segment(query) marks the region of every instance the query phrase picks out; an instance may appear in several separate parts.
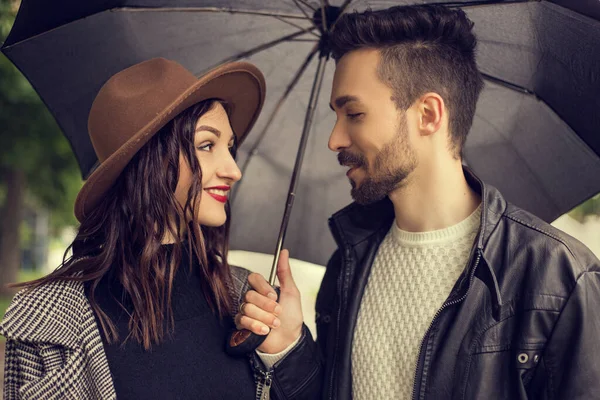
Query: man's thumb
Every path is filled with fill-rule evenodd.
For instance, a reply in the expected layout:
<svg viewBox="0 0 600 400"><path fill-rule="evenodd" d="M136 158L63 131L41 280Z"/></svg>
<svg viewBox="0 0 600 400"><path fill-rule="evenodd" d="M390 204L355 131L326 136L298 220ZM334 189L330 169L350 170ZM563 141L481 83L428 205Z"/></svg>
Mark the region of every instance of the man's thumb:
<svg viewBox="0 0 600 400"><path fill-rule="evenodd" d="M277 274L282 290L291 290L297 289L294 281L289 263L289 251L285 249L281 251L277 270Z"/></svg>

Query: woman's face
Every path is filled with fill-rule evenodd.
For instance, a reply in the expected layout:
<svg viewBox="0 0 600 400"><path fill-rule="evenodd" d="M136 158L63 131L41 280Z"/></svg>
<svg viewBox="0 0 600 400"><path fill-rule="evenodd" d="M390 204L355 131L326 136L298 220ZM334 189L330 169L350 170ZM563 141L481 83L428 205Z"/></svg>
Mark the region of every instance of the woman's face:
<svg viewBox="0 0 600 400"><path fill-rule="evenodd" d="M228 116L224 108L220 103L216 102L211 109L198 119L194 138L195 154L199 162L202 173L202 190L196 209L195 221L201 225L215 227L223 225L226 221L225 207L232 185L241 179L241 173L230 151L234 143L234 134L231 127ZM193 177L190 167L182 154L180 154L179 163L179 178L174 195L183 208L187 200L189 190Z"/></svg>

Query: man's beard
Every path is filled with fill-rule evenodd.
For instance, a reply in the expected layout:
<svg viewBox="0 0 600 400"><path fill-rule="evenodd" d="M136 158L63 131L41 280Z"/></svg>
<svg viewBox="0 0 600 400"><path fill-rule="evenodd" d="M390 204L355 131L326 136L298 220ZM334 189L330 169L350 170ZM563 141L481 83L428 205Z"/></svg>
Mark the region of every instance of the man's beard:
<svg viewBox="0 0 600 400"><path fill-rule="evenodd" d="M396 189L402 186L406 179L417 166L416 156L408 141L408 134L405 117L403 116L396 136L382 148L375 158L371 169L366 159L362 154L353 154L347 151L343 151L338 154L338 160L340 164L355 167L362 167L365 171L365 177L359 187L351 178L350 180L352 187L351 196L359 204L370 204L379 201Z"/></svg>

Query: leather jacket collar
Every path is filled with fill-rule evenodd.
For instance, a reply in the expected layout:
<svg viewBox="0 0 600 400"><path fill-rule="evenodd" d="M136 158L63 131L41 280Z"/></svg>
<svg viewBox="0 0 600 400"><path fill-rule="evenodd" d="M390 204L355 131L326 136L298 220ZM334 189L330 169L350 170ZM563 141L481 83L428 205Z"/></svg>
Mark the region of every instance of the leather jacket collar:
<svg viewBox="0 0 600 400"><path fill-rule="evenodd" d="M382 200L372 204L364 205L353 203L333 215L329 220L330 228L339 248L343 251L349 253L351 248L371 238L376 234L385 235L391 226L395 216L392 202L387 197ZM479 194L482 200L482 209L479 233L472 252L472 258L477 251L482 257L482 265L475 272L475 276L486 284L490 291L494 302L495 317L499 318L503 303L496 275L496 269L490 263L491 257L486 257L485 246L493 231L499 222L507 207L507 202L496 188L481 181L468 167L464 166L463 170L469 186Z"/></svg>

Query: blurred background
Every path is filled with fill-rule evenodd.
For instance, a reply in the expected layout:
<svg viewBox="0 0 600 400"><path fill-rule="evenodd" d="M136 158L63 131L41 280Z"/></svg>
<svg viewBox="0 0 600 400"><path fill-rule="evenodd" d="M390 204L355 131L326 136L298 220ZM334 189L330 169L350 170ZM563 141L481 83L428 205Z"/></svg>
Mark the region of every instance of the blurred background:
<svg viewBox="0 0 600 400"><path fill-rule="evenodd" d="M69 143L44 105L28 82L4 55L0 53L0 317L3 315L14 293L6 284L34 279L50 272L61 263L65 250L74 236L77 226L73 213L73 204L78 191L82 184L81 174ZM554 221L553 225L585 243L596 255L600 257L600 195L596 195ZM305 319L314 332L314 301L324 270L323 266L292 259L292 268L303 294ZM231 263L249 268L266 274L270 268L272 255L233 250L230 256ZM0 0L0 43L4 41L10 31L20 4L19 0Z"/></svg>

